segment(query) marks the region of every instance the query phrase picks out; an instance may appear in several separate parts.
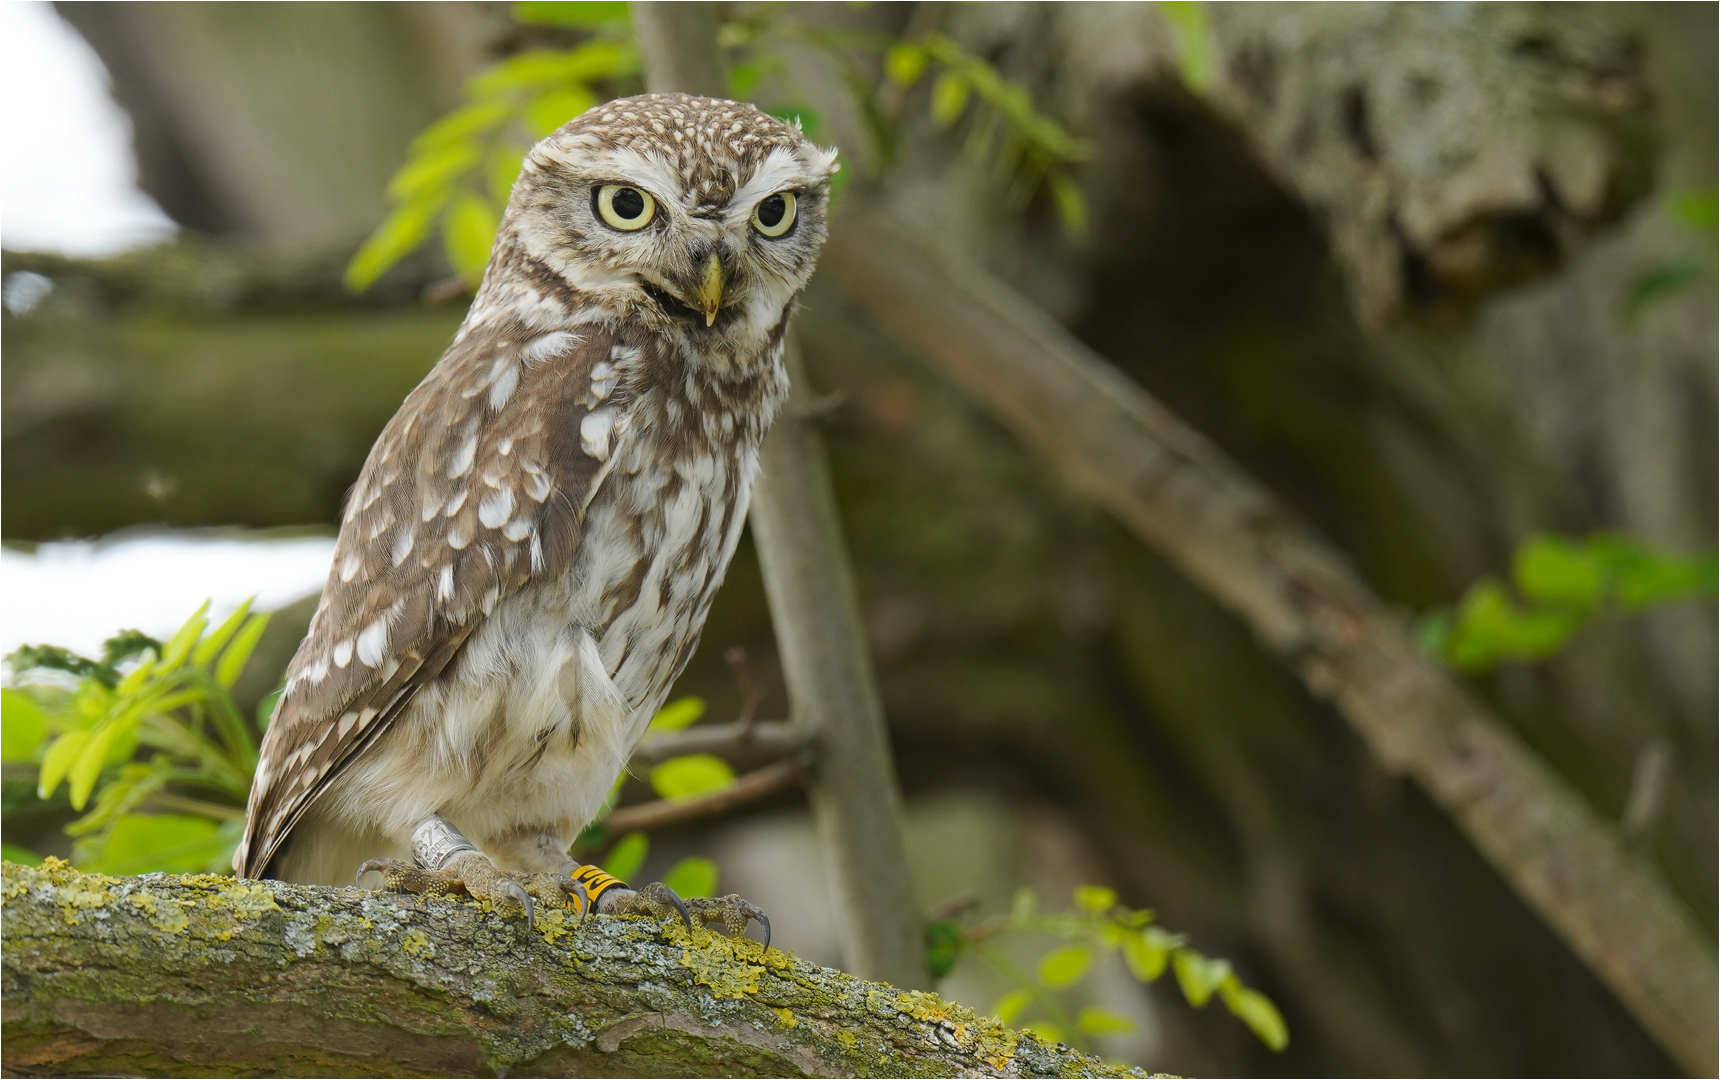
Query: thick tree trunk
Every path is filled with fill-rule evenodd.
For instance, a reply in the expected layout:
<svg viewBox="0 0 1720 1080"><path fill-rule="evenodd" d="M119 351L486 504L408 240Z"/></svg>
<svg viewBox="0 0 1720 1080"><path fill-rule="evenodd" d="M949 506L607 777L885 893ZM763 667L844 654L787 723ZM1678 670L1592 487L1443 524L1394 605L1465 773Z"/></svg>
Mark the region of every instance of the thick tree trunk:
<svg viewBox="0 0 1720 1080"><path fill-rule="evenodd" d="M541 911L535 931L464 902L244 881L215 876L119 878L79 874L57 859L38 869L4 864L3 1062L6 1075L674 1076L679 1075L848 1076L1134 1076L924 993L899 991L704 930L600 915L582 924L560 911Z"/></svg>

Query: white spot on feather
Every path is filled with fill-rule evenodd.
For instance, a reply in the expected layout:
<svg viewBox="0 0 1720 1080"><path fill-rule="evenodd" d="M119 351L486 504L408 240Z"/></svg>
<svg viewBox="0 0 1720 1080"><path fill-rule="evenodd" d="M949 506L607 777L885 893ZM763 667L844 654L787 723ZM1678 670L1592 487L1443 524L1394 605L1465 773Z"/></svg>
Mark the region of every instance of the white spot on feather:
<svg viewBox="0 0 1720 1080"><path fill-rule="evenodd" d="M408 528L401 528L396 534L391 553L392 562L395 567L402 565L413 549L414 543L414 532Z"/></svg>
<svg viewBox="0 0 1720 1080"><path fill-rule="evenodd" d="M381 664L387 646L389 626L394 611L391 607L389 612L384 613L363 630L358 636L356 652L359 659L368 667L375 668Z"/></svg>
<svg viewBox="0 0 1720 1080"><path fill-rule="evenodd" d="M478 516L481 523L488 528L498 528L507 521L512 511L515 497L510 489L502 489L487 496L479 505Z"/></svg>
<svg viewBox="0 0 1720 1080"><path fill-rule="evenodd" d="M462 488L447 500L443 509L443 515L451 517L459 511L468 497L467 489Z"/></svg>
<svg viewBox="0 0 1720 1080"><path fill-rule="evenodd" d="M517 386L519 377L518 367L511 360L498 361L498 367L505 364L505 368L496 374L490 390L489 403L492 410L499 410L504 406Z"/></svg>
<svg viewBox="0 0 1720 1080"><path fill-rule="evenodd" d="M541 363L569 350L578 344L581 339L578 335L568 331L556 331L539 336L522 350L522 354L530 363Z"/></svg>
<svg viewBox="0 0 1720 1080"><path fill-rule="evenodd" d="M526 516L509 521L502 531L505 538L515 543L525 539L532 531L534 519Z"/></svg>
<svg viewBox="0 0 1720 1080"><path fill-rule="evenodd" d="M334 664L338 667L345 668L350 661L354 647L354 639L348 638L337 643L332 652Z"/></svg>
<svg viewBox="0 0 1720 1080"><path fill-rule="evenodd" d="M592 411L582 418L580 425L580 435L582 451L600 461L606 461L612 449L611 442L617 416L616 410L612 407Z"/></svg>
<svg viewBox="0 0 1720 1080"><path fill-rule="evenodd" d="M340 574L342 582L352 582L362 567L362 557L360 553L353 552L347 554L342 562Z"/></svg>
<svg viewBox="0 0 1720 1080"><path fill-rule="evenodd" d="M456 550L462 550L471 542L472 536L466 531L467 527L466 522L457 522L448 530L447 539L449 546Z"/></svg>
<svg viewBox="0 0 1720 1080"><path fill-rule="evenodd" d="M534 501L540 503L545 502L554 485L547 474L539 472L528 477L526 488L526 494Z"/></svg>
<svg viewBox="0 0 1720 1080"><path fill-rule="evenodd" d="M446 475L452 480L465 474L471 467L475 458L477 443L476 437L471 437L464 442L449 463Z"/></svg>
<svg viewBox="0 0 1720 1080"><path fill-rule="evenodd" d="M451 564L445 564L439 573L436 594L438 600L450 600L454 594L453 569Z"/></svg>

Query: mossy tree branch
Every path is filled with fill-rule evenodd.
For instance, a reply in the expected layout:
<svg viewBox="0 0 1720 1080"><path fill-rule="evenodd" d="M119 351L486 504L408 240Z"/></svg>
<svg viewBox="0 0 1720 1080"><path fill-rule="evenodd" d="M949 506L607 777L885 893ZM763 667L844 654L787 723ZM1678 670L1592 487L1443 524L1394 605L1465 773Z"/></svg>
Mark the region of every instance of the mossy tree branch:
<svg viewBox="0 0 1720 1080"><path fill-rule="evenodd" d="M677 1075L856 1076L1133 1076L925 993L905 992L810 964L752 941L645 920L595 917L580 925L561 911L540 912L536 931L465 902L199 876L110 877L80 874L60 860L39 868L3 865L3 1066L7 1075L673 1076Z"/></svg>

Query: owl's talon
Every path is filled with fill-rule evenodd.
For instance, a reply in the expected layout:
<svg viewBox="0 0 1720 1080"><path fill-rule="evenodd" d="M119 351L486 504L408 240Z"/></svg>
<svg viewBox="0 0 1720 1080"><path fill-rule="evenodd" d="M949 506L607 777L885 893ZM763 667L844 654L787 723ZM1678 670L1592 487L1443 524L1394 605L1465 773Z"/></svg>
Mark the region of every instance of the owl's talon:
<svg viewBox="0 0 1720 1080"><path fill-rule="evenodd" d="M688 905L694 914L705 924L721 923L728 934L735 937L744 936L749 921L758 922L764 934L764 949L768 951L771 939L771 925L767 915L761 908L737 894L730 894L722 897L710 898L698 898L688 901Z"/></svg>
<svg viewBox="0 0 1720 1080"><path fill-rule="evenodd" d="M385 870L390 861L385 859L370 859L361 864L354 876L354 886L361 889L364 876L371 871L380 872Z"/></svg>
<svg viewBox="0 0 1720 1080"><path fill-rule="evenodd" d="M694 926L687 905L676 893L661 882L654 882L636 891L626 888L617 888L602 895L596 906L601 913L613 915L641 915L659 919L677 914L689 930Z"/></svg>
<svg viewBox="0 0 1720 1080"><path fill-rule="evenodd" d="M506 881L503 891L515 898L522 905L529 929L535 929L535 910L532 897L517 881Z"/></svg>

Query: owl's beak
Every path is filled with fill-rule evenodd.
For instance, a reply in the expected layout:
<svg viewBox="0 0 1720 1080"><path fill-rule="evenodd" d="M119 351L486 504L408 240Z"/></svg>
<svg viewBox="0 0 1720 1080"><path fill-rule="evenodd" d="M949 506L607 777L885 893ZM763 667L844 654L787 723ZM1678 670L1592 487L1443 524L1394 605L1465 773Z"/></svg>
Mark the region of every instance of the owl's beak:
<svg viewBox="0 0 1720 1080"><path fill-rule="evenodd" d="M717 312L720 306L725 284L725 280L719 257L714 253L709 256L704 269L698 295L704 311L708 327L714 324Z"/></svg>

